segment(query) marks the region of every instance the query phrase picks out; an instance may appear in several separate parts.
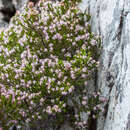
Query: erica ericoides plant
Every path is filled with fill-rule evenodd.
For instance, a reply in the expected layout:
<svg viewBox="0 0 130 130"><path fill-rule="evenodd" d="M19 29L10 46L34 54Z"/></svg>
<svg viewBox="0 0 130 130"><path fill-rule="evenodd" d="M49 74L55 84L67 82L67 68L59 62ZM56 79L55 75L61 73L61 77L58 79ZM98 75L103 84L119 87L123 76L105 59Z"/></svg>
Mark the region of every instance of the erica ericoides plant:
<svg viewBox="0 0 130 130"><path fill-rule="evenodd" d="M91 32L91 28L88 22L90 17L87 13L82 13L76 5L76 1L69 1L65 0L61 2L43 1L39 1L38 5L35 8L32 2L24 6L22 12L17 12L10 25L6 30L1 31L0 38L0 108L0 112L3 117L0 120L3 128L8 128L15 124L19 127L26 125L24 124L32 125L36 122L46 120L50 115L55 116L59 124L65 121L65 113L72 114L67 111L69 106L67 101L71 99L73 103L73 107L76 107L77 111L76 116L71 115L72 120L76 123L73 123L80 128L87 125L87 122L82 122L80 118L80 112L84 111L90 115L91 111L93 111L93 118L97 118L99 112L104 111L100 104L106 100L99 96L99 92L91 94L87 94L87 81L92 78L92 73L98 66L98 60L100 49L100 38ZM80 103L77 103L74 99L77 94Z"/></svg>

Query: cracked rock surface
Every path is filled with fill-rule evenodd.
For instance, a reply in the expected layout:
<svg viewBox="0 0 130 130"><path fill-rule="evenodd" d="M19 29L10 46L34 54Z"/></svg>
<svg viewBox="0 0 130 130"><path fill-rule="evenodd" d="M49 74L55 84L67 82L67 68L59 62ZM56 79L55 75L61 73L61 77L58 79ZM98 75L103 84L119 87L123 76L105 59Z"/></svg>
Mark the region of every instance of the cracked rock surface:
<svg viewBox="0 0 130 130"><path fill-rule="evenodd" d="M91 15L92 16L91 23L93 32L94 32L101 35L103 48L101 59L101 63L98 74L98 86L102 91L103 95L105 95L108 99L108 109L106 115L107 116L101 116L98 121L97 128L97 130L130 130L130 0L87 0L89 1L83 0L83 3L87 2L85 3L87 4L82 4L79 6L86 8Z"/></svg>

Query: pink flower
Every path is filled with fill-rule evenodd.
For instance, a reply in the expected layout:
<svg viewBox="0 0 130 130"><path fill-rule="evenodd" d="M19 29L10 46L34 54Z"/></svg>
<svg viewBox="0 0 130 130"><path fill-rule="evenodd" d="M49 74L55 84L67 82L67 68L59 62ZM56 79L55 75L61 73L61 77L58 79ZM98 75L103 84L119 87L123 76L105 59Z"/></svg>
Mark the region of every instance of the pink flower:
<svg viewBox="0 0 130 130"><path fill-rule="evenodd" d="M76 125L79 123L76 121L75 124Z"/></svg>
<svg viewBox="0 0 130 130"><path fill-rule="evenodd" d="M30 8L34 7L34 3L33 2L29 2L28 5L29 9Z"/></svg>
<svg viewBox="0 0 130 130"><path fill-rule="evenodd" d="M87 121L83 121L83 124L86 125L87 123Z"/></svg>
<svg viewBox="0 0 130 130"><path fill-rule="evenodd" d="M89 110L87 113L89 116L91 114Z"/></svg>
<svg viewBox="0 0 130 130"><path fill-rule="evenodd" d="M88 84L87 80L86 82L85 80L84 85L87 86Z"/></svg>
<svg viewBox="0 0 130 130"><path fill-rule="evenodd" d="M79 121L78 126L82 126L83 124L84 123L80 122Z"/></svg>
<svg viewBox="0 0 130 130"><path fill-rule="evenodd" d="M82 78L86 78L87 75L86 74L82 74L81 76Z"/></svg>
<svg viewBox="0 0 130 130"><path fill-rule="evenodd" d="M97 108L95 107L92 109L97 110Z"/></svg>
<svg viewBox="0 0 130 130"><path fill-rule="evenodd" d="M68 69L72 66L71 65L69 62L65 62L67 63L64 63L65 68Z"/></svg>
<svg viewBox="0 0 130 130"><path fill-rule="evenodd" d="M67 92L62 92L62 95L67 95Z"/></svg>
<svg viewBox="0 0 130 130"><path fill-rule="evenodd" d="M82 101L82 105L86 105L88 103L86 101Z"/></svg>
<svg viewBox="0 0 130 130"><path fill-rule="evenodd" d="M99 100L102 102L106 102L108 100L104 97L99 97Z"/></svg>
<svg viewBox="0 0 130 130"><path fill-rule="evenodd" d="M92 116L95 120L96 116L95 115Z"/></svg>
<svg viewBox="0 0 130 130"><path fill-rule="evenodd" d="M85 100L87 100L89 98L86 96L82 98Z"/></svg>
<svg viewBox="0 0 130 130"><path fill-rule="evenodd" d="M43 117L39 116L38 115L38 119L41 119Z"/></svg>
<svg viewBox="0 0 130 130"><path fill-rule="evenodd" d="M85 67L81 70L84 72L88 71L87 70L87 68Z"/></svg>
<svg viewBox="0 0 130 130"><path fill-rule="evenodd" d="M96 40L93 39L91 42L91 45L95 46L96 44Z"/></svg>
<svg viewBox="0 0 130 130"><path fill-rule="evenodd" d="M66 107L66 103L65 104L64 102L63 107Z"/></svg>
<svg viewBox="0 0 130 130"><path fill-rule="evenodd" d="M70 94L73 90L73 88L69 88L68 92L69 91Z"/></svg>
<svg viewBox="0 0 130 130"><path fill-rule="evenodd" d="M75 117L76 118L78 118L80 116L76 114Z"/></svg>
<svg viewBox="0 0 130 130"><path fill-rule="evenodd" d="M71 74L71 78L74 79L76 78L74 74Z"/></svg>

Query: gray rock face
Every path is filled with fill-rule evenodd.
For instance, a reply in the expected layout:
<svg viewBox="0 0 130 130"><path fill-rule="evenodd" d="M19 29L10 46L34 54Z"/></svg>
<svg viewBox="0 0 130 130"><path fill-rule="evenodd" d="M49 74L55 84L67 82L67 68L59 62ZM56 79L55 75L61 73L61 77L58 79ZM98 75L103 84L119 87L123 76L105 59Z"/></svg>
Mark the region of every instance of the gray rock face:
<svg viewBox="0 0 130 130"><path fill-rule="evenodd" d="M30 0L12 0L12 2L14 5L16 9L16 10L20 10L24 4L25 4Z"/></svg>
<svg viewBox="0 0 130 130"><path fill-rule="evenodd" d="M12 16L14 16L16 12L16 10L20 10L23 6L25 4L30 1L32 0L0 0L0 27L4 27L7 26Z"/></svg>
<svg viewBox="0 0 130 130"><path fill-rule="evenodd" d="M90 13L92 17L91 21L92 29L95 33L100 34L102 38L103 52L102 50L101 62L98 74L98 86L102 91L103 95L105 95L108 99L108 109L106 112L106 117L103 118L103 120L98 119L97 130L130 130L130 76L130 0L88 0L86 6L81 4L80 6L86 8ZM84 4L86 0L83 0Z"/></svg>

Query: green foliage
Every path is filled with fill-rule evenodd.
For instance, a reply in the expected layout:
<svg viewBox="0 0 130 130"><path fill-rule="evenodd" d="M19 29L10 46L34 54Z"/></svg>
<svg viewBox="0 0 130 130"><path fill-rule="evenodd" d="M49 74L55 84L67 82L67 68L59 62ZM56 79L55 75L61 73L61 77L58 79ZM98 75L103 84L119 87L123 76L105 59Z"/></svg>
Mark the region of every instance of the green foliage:
<svg viewBox="0 0 130 130"><path fill-rule="evenodd" d="M88 94L87 90L87 80L92 79L92 72L97 68L100 49L100 39L92 33L88 21L84 21L85 16L87 20L91 19L89 15L80 11L76 5L75 0L73 2L64 0L63 2L40 1L37 7L33 7L33 3L29 3L24 9L13 18L12 23L7 29L1 32L0 37L0 85L1 89L0 102L0 113L4 116L0 120L2 122L3 128L8 128L14 124L20 127L26 124L31 125L38 121L44 121L51 115L56 117L56 122L63 123L67 114L71 116L71 120L75 121L75 127L86 127L87 122L81 122L80 113L84 111L84 112L88 113L88 121L91 115L95 118L97 118L99 112L104 110L101 107L101 103L106 100L100 100L99 93ZM69 107L68 100L71 100L73 105L77 112L73 113L79 115L75 117L68 111ZM91 113L93 110L93 116Z"/></svg>

